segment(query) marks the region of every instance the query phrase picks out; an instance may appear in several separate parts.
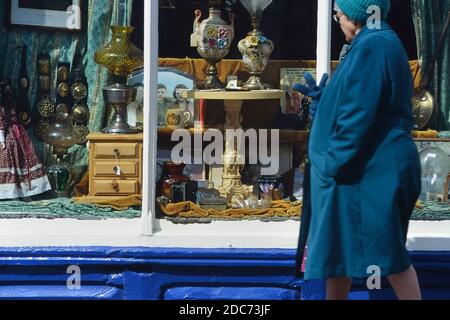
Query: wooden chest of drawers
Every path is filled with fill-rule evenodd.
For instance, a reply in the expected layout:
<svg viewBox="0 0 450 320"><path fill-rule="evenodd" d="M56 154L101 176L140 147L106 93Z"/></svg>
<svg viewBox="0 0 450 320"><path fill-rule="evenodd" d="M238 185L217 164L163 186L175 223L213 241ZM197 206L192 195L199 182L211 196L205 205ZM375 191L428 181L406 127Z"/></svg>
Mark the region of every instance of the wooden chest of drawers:
<svg viewBox="0 0 450 320"><path fill-rule="evenodd" d="M141 194L142 180L143 134L122 135L94 133L88 136L89 146L89 196L106 198L117 197L121 197Z"/></svg>

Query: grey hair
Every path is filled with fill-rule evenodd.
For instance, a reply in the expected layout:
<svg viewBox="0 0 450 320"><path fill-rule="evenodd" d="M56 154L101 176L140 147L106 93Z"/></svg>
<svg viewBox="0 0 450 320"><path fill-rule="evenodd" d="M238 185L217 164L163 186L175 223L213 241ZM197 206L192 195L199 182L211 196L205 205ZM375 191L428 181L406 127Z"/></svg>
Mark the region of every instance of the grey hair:
<svg viewBox="0 0 450 320"><path fill-rule="evenodd" d="M339 6L338 7L337 3L334 3L334 7L333 10L339 13L343 13Z"/></svg>

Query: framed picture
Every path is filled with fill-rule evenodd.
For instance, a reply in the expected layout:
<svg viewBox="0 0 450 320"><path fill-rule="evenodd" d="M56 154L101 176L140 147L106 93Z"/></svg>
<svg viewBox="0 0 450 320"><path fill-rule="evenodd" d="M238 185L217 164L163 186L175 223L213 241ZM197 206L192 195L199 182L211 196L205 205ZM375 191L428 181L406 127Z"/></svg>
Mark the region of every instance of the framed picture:
<svg viewBox="0 0 450 320"><path fill-rule="evenodd" d="M283 97L281 101L281 107L283 113L299 113L302 107L303 100L301 94L293 90L293 86L298 83L305 84L304 73L307 72L311 73L315 77L316 72L314 68L280 68L280 89L285 91L285 95Z"/></svg>
<svg viewBox="0 0 450 320"><path fill-rule="evenodd" d="M127 81L127 85L137 88L137 93L135 101L128 105L127 110L127 119L129 124L136 129L143 132L143 120L144 122L143 110L144 94L143 96L144 88L144 73L143 69L139 69L134 71L130 76L129 74Z"/></svg>
<svg viewBox="0 0 450 320"><path fill-rule="evenodd" d="M18 26L35 28L37 27L47 29L56 29L64 31L80 31L82 28L82 12L81 8L82 0L9 0L9 19L8 24L12 27Z"/></svg>
<svg viewBox="0 0 450 320"><path fill-rule="evenodd" d="M158 86L157 90L158 104L158 127L165 127L167 123L166 119L167 109L182 109L189 112L191 116L190 119L186 125L186 127L193 127L195 118L194 109L194 99L186 99L182 97L182 91L192 90L194 86L194 79L189 75L175 68L159 68L158 75Z"/></svg>

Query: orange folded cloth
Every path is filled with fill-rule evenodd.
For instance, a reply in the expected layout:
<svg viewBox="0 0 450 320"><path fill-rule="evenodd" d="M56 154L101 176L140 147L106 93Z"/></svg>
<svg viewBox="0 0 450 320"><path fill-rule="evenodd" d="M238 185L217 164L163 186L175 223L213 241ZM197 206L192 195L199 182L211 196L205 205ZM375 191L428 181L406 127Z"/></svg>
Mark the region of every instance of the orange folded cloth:
<svg viewBox="0 0 450 320"><path fill-rule="evenodd" d="M301 202L296 202L292 203L288 201L281 200L277 201L272 201L272 208L258 209L249 209L245 208L235 209L229 209L222 211L213 209L205 210L193 202L183 202L171 204L164 206L160 206L160 208L165 215L173 217L207 218L205 217L216 218L233 218L256 217L293 217L301 215Z"/></svg>
<svg viewBox="0 0 450 320"><path fill-rule="evenodd" d="M115 210L120 211L130 209L128 208L133 207L142 206L142 199L141 195L132 195L130 196L113 198L109 199L103 198L98 199L97 197L84 196L71 198L76 203L81 203L94 204L101 207L109 207Z"/></svg>
<svg viewBox="0 0 450 320"><path fill-rule="evenodd" d="M412 133L413 138L438 138L438 131L434 130L418 131L414 130Z"/></svg>

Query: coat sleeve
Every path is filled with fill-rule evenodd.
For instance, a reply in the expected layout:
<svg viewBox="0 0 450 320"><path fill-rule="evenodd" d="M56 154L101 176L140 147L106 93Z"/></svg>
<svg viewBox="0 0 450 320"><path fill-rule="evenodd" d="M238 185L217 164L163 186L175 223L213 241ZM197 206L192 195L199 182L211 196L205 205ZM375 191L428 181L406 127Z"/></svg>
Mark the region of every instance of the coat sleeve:
<svg viewBox="0 0 450 320"><path fill-rule="evenodd" d="M339 104L338 117L335 124L334 131L329 140L329 146L327 151L324 156L324 161L322 164L322 171L325 175L336 178L341 168L353 160L364 146L377 118L380 104L383 99L385 84L386 83L385 76L385 56L373 39L368 39L356 48L344 80L343 89L338 97L340 101Z"/></svg>

